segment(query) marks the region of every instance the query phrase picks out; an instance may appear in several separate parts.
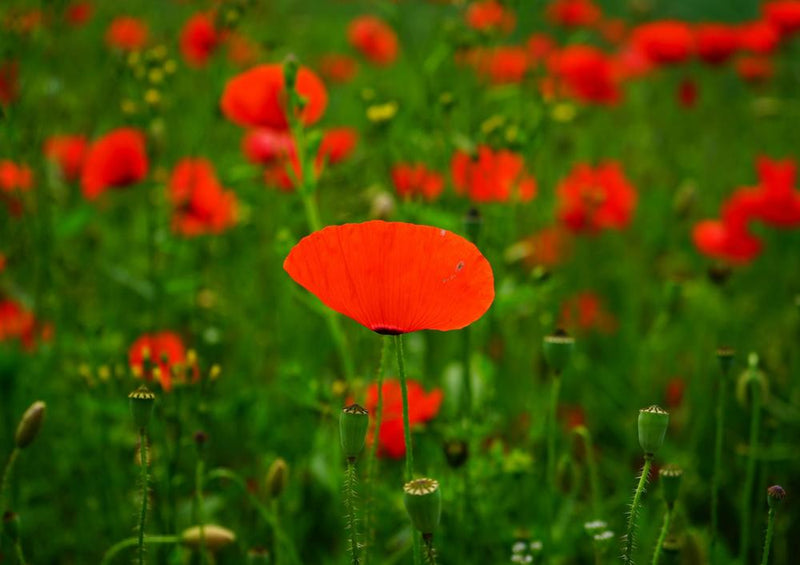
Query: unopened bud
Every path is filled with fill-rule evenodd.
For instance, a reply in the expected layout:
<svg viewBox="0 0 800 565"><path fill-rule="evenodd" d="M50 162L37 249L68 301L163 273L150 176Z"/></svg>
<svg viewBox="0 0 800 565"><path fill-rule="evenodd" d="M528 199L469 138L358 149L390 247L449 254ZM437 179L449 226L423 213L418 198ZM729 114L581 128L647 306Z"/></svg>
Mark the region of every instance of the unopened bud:
<svg viewBox="0 0 800 565"><path fill-rule="evenodd" d="M288 480L288 466L286 462L283 458L277 458L271 465L268 471L266 481L267 490L269 494L270 498L277 498L285 491Z"/></svg>
<svg viewBox="0 0 800 565"><path fill-rule="evenodd" d="M21 449L26 447L32 443L36 438L43 423L46 407L45 403L41 401L36 401L29 407L23 415L19 423L16 431L15 440L16 446Z"/></svg>
<svg viewBox="0 0 800 565"><path fill-rule="evenodd" d="M428 478L421 478L407 482L404 486L404 503L408 514L415 529L426 535L433 534L439 524L441 513L441 494L438 481Z"/></svg>
<svg viewBox="0 0 800 565"><path fill-rule="evenodd" d="M183 531L181 535L181 540L184 545L193 549L200 549L203 540L207 550L214 552L234 542L236 539L234 532L220 526L211 524L207 524L202 527L202 533L200 526L191 527Z"/></svg>
<svg viewBox="0 0 800 565"><path fill-rule="evenodd" d="M669 413L658 406L654 405L648 408L640 410L638 421L638 433L640 446L646 455L654 455L662 445L664 440L669 421Z"/></svg>
<svg viewBox="0 0 800 565"><path fill-rule="evenodd" d="M767 499L769 508L773 509L779 506L782 502L786 496L786 493L782 486L777 485L773 485L767 489Z"/></svg>

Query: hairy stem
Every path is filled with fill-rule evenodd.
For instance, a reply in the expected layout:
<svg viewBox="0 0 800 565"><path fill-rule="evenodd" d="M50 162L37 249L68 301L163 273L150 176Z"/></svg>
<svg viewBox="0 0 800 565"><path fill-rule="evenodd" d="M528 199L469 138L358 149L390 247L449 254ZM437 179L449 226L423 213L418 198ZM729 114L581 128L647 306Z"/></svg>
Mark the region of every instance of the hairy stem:
<svg viewBox="0 0 800 565"><path fill-rule="evenodd" d="M347 525L349 540L349 549L352 565L359 565L359 549L357 525L357 516L356 507L357 489L356 491L357 477L355 463L354 459L348 458L345 476L344 495L344 500L347 516Z"/></svg>
<svg viewBox="0 0 800 565"><path fill-rule="evenodd" d="M425 558L428 565L437 565L436 552L433 543L432 535L428 534L427 535L423 535L423 539L425 548Z"/></svg>
<svg viewBox="0 0 800 565"><path fill-rule="evenodd" d="M764 544L761 562L761 565L768 565L770 551L774 529L775 508L770 508L768 512L768 521Z"/></svg>
<svg viewBox="0 0 800 565"><path fill-rule="evenodd" d="M747 562L750 549L750 533L752 522L753 489L754 489L758 447L761 410L761 393L760 384L755 380L751 380L750 387L752 408L749 438L748 457L744 487L742 493L742 519L741 523L739 557L743 562Z"/></svg>
<svg viewBox="0 0 800 565"><path fill-rule="evenodd" d="M556 455L557 411L561 381L560 374L556 371L553 376L550 393L550 402L548 416L546 454L547 467L546 472L547 485L550 494L549 507L549 520L551 525L555 523L556 505L557 501L556 490Z"/></svg>
<svg viewBox="0 0 800 565"><path fill-rule="evenodd" d="M717 394L716 417L715 445L714 450L714 463L712 479L711 504L711 527L710 558L712 565L716 563L716 549L718 522L719 493L721 478L722 456L727 385L724 371L719 380L719 384Z"/></svg>
<svg viewBox="0 0 800 565"><path fill-rule="evenodd" d="M140 430L140 464L141 500L138 534L138 564L143 565L145 562L145 548L144 535L147 511L148 497L148 487L147 440L146 431L143 426Z"/></svg>
<svg viewBox="0 0 800 565"><path fill-rule="evenodd" d="M671 521L673 508L668 505L664 516L664 519L660 533L656 544L652 561L652 565L658 565L661 555L664 542L668 533Z"/></svg>
<svg viewBox="0 0 800 565"><path fill-rule="evenodd" d="M623 557L623 561L626 565L632 563L632 554L638 518L638 514L641 503L641 499L646 489L649 474L653 460L653 454L645 454L644 464L640 475L638 481L637 487L631 504L626 533Z"/></svg>
<svg viewBox="0 0 800 565"><path fill-rule="evenodd" d="M116 555L125 549L139 545L138 544L138 537L131 537L119 542L110 548L104 555L100 564L101 565L108 565ZM146 539L146 544L175 544L180 543L181 539L179 536L151 536Z"/></svg>

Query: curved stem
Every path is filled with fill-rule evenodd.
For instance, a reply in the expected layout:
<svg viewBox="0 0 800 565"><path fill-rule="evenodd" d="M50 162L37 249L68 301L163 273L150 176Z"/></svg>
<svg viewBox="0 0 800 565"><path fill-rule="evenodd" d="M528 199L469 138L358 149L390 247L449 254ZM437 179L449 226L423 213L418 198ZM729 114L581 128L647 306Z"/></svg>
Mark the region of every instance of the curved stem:
<svg viewBox="0 0 800 565"><path fill-rule="evenodd" d="M138 537L131 537L119 542L110 548L104 555L100 564L101 565L108 565L116 555L126 548L133 547L138 545ZM147 544L175 544L180 543L181 539L179 536L149 536L146 541Z"/></svg>
<svg viewBox="0 0 800 565"><path fill-rule="evenodd" d="M147 510L148 494L147 448L146 432L145 428L140 428L140 454L141 472L140 476L142 495L138 534L138 564L143 565L145 561L144 554L144 534Z"/></svg>
<svg viewBox="0 0 800 565"><path fill-rule="evenodd" d="M623 556L623 562L627 564L631 563L632 553L638 518L638 513L641 502L641 498L645 491L649 473L653 460L653 454L645 454L644 464L639 478L637 487L631 505L625 539L625 544Z"/></svg>
<svg viewBox="0 0 800 565"><path fill-rule="evenodd" d="M10 454L9 459L4 469L2 480L0 483L0 514L6 510L5 504L6 502L6 493L9 486L13 468L20 452L20 448L15 447Z"/></svg>
<svg viewBox="0 0 800 565"><path fill-rule="evenodd" d="M672 506L667 506L662 527L657 541L653 556L652 565L658 565L661 555L664 542L668 533L672 516Z"/></svg>
<svg viewBox="0 0 800 565"><path fill-rule="evenodd" d="M719 493L721 474L723 441L727 385L724 371L719 380L719 384L717 394L716 417L715 445L714 452L714 463L712 479L711 506L711 526L710 559L712 564L716 563L716 547L718 524L718 515Z"/></svg>
<svg viewBox="0 0 800 565"><path fill-rule="evenodd" d="M347 526L349 538L349 549L352 565L359 565L359 550L357 526L356 505L356 487L357 477L356 473L355 462L352 458L348 458L345 477L344 498L345 506L347 514Z"/></svg>
<svg viewBox="0 0 800 565"><path fill-rule="evenodd" d="M748 555L750 548L750 533L752 522L752 507L758 447L761 406L761 391L759 382L754 379L750 383L750 387L752 407L749 438L748 457L745 481L742 496L742 516L740 538L739 559L744 562L748 562Z"/></svg>
<svg viewBox="0 0 800 565"><path fill-rule="evenodd" d="M774 530L774 525L775 509L771 507L768 512L768 521L763 550L761 565L768 565L770 549Z"/></svg>

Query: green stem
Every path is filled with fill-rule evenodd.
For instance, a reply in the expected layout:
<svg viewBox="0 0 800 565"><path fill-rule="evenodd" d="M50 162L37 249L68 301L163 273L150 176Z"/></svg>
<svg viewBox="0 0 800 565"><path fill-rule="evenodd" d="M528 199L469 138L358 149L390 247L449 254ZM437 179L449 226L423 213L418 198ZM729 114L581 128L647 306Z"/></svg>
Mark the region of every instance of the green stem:
<svg viewBox="0 0 800 565"><path fill-rule="evenodd" d="M632 553L638 517L638 513L642 497L645 491L648 478L653 459L653 454L645 454L644 464L639 478L638 483L631 506L625 539L625 545L623 557L623 562L627 564L632 563Z"/></svg>
<svg viewBox="0 0 800 565"><path fill-rule="evenodd" d="M148 498L148 482L147 459L147 446L146 431L143 426L140 430L140 456L141 470L140 479L142 492L138 534L138 564L141 565L145 564L144 536Z"/></svg>
<svg viewBox="0 0 800 565"><path fill-rule="evenodd" d="M763 550L761 565L768 565L770 551L774 529L775 508L770 508L768 512L768 521Z"/></svg>
<svg viewBox="0 0 800 565"><path fill-rule="evenodd" d="M724 371L719 380L719 384L717 394L714 463L712 479L711 506L711 525L710 558L712 564L716 563L716 547L718 524L719 493L721 478L722 456L727 385Z"/></svg>
<svg viewBox="0 0 800 565"><path fill-rule="evenodd" d="M424 535L423 539L425 547L425 554L428 565L437 565L436 557L436 553L435 549L433 545L433 540L431 535Z"/></svg>
<svg viewBox="0 0 800 565"><path fill-rule="evenodd" d="M462 418L464 418L465 426L470 426L473 406L473 398L472 379L470 358L471 348L471 342L470 327L468 326L462 330L463 338L463 382L464 386L463 395Z"/></svg>
<svg viewBox="0 0 800 565"><path fill-rule="evenodd" d="M201 565L207 564L207 551L205 539L205 517L204 506L203 489L204 463L201 455L198 455L195 477L195 494L196 516L200 534L200 544L199 553Z"/></svg>
<svg viewBox="0 0 800 565"><path fill-rule="evenodd" d="M664 520L656 545L653 556L652 565L658 565L661 555L664 542L668 533L672 516L672 507L668 505L664 516Z"/></svg>
<svg viewBox="0 0 800 565"><path fill-rule="evenodd" d="M348 457L345 478L344 495L344 499L347 515L347 526L349 538L349 549L352 565L359 565L359 550L357 526L356 505L356 485L357 477L354 459Z"/></svg>
<svg viewBox="0 0 800 565"><path fill-rule="evenodd" d="M20 451L19 447L15 447L10 454L9 459L4 469L2 480L0 484L0 513L4 512L7 509L5 505L6 503L6 493L9 487L13 468L19 455Z"/></svg>
<svg viewBox="0 0 800 565"><path fill-rule="evenodd" d="M546 478L550 494L550 523L554 524L556 500L556 446L557 424L557 410L560 391L561 379L559 373L555 373L553 377L550 393L550 403L548 416L546 457L547 463L547 474Z"/></svg>
<svg viewBox="0 0 800 565"><path fill-rule="evenodd" d="M761 391L759 382L753 378L750 383L752 409L750 425L748 457L745 480L742 496L742 517L740 537L739 559L743 562L747 562L750 548L750 533L752 522L752 507L758 447L761 412Z"/></svg>
<svg viewBox="0 0 800 565"><path fill-rule="evenodd" d="M26 563L20 539L15 542L15 551L19 565L26 565Z"/></svg>
<svg viewBox="0 0 800 565"><path fill-rule="evenodd" d="M583 440L587 468L589 473L589 479L590 493L594 518L599 519L602 514L599 480L598 470L593 447L593 442L590 431L584 426L578 426L573 432Z"/></svg>
<svg viewBox="0 0 800 565"><path fill-rule="evenodd" d="M373 512L373 505L374 483L376 479L377 452L379 441L379 433L382 422L383 410L383 396L382 392L384 377L384 366L389 355L390 341L386 336L382 341L380 360L377 377L377 402L372 443L370 448L367 465L367 497L366 502L365 525L367 540L364 556L364 562L368 565L370 552L374 539Z"/></svg>
<svg viewBox="0 0 800 565"><path fill-rule="evenodd" d="M119 542L110 548L103 557L100 565L108 565L116 555L126 548L133 547L138 545L138 537L132 537ZM180 543L181 539L179 536L149 536L146 541L147 544L175 544Z"/></svg>
<svg viewBox="0 0 800 565"><path fill-rule="evenodd" d="M282 532L282 529L280 517L279 498L276 497L271 500L271 511L274 518L274 530L272 550L272 556L274 565L280 565L282 561L282 555L280 545L278 542L278 536L277 532Z"/></svg>

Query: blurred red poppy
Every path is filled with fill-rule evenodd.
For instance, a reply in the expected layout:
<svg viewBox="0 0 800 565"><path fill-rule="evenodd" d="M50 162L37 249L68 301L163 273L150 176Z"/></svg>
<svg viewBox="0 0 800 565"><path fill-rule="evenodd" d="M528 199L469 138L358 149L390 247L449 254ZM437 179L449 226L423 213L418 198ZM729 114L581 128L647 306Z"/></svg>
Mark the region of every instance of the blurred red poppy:
<svg viewBox="0 0 800 565"><path fill-rule="evenodd" d="M489 49L478 49L473 52L472 62L475 66L478 73L484 78L494 84L502 84L521 83L529 66L529 53L524 47L510 46L501 46Z"/></svg>
<svg viewBox="0 0 800 565"><path fill-rule="evenodd" d="M582 45L573 45L553 54L548 63L550 70L556 78L559 85L563 87L569 95L583 102L612 105L618 103L621 97L614 65L609 57L600 50L590 46Z"/></svg>
<svg viewBox="0 0 800 565"><path fill-rule="evenodd" d="M467 25L472 28L481 31L501 31L505 33L510 33L514 28L516 24L516 17L512 11L495 0L483 0L485 1L472 2L467 9L465 16Z"/></svg>
<svg viewBox="0 0 800 565"><path fill-rule="evenodd" d="M242 150L248 160L253 163L266 165L287 157L295 151L294 143L288 131L280 131L268 128L258 128L248 131L242 141Z"/></svg>
<svg viewBox="0 0 800 565"><path fill-rule="evenodd" d="M109 188L121 188L140 182L146 177L149 165L146 153L145 135L141 131L131 128L119 128L94 141L85 156L81 179L83 195L88 199L95 199Z"/></svg>
<svg viewBox="0 0 800 565"><path fill-rule="evenodd" d="M767 225L778 228L791 228L800 227L800 192L796 187L797 164L792 158L780 161L761 156L757 160L757 168L760 184L754 191L759 199L755 216Z"/></svg>
<svg viewBox="0 0 800 565"><path fill-rule="evenodd" d="M17 164L9 160L0 160L0 190L10 193L15 192L25 192L31 189L33 185L33 172L27 165Z"/></svg>
<svg viewBox="0 0 800 565"><path fill-rule="evenodd" d="M777 29L769 23L764 21L755 21L740 25L738 35L738 39L741 49L747 51L758 54L769 54L773 52L777 46L780 40L780 35Z"/></svg>
<svg viewBox="0 0 800 565"><path fill-rule="evenodd" d="M625 176L619 164L614 162L605 162L595 167L585 164L577 164L565 179L561 181L557 189L557 196L559 201L558 214L560 221L573 232L594 233L607 229L623 229L630 223L637 200L637 193Z"/></svg>
<svg viewBox="0 0 800 565"><path fill-rule="evenodd" d="M286 130L290 127L285 113L286 105L286 96L283 67L281 64L266 64L257 66L230 79L226 85L221 100L221 107L225 116L235 124L245 127L267 127L279 130ZM307 101L299 117L304 125L311 125L320 119L327 105L327 92L323 83L311 70L301 66L297 74L296 91Z"/></svg>
<svg viewBox="0 0 800 565"><path fill-rule="evenodd" d="M748 263L757 257L761 251L762 247L761 241L745 230L728 225L718 220L704 220L697 223L693 228L692 235L693 242L700 252L710 257L727 261L733 263Z"/></svg>
<svg viewBox="0 0 800 565"><path fill-rule="evenodd" d="M184 58L189 65L195 67L203 67L221 42L221 34L215 29L213 14L201 13L196 13L185 23L180 35L180 48Z"/></svg>
<svg viewBox="0 0 800 565"><path fill-rule="evenodd" d="M53 335L53 326L49 323L42 323L35 318L34 314L21 303L9 298L0 298L0 342L4 341L17 340L26 351L34 351L38 341L49 341Z"/></svg>
<svg viewBox="0 0 800 565"><path fill-rule="evenodd" d="M543 229L527 237L518 244L517 251L525 264L531 268L540 267L551 268L563 262L571 252L571 243L570 234L560 226L551 226Z"/></svg>
<svg viewBox="0 0 800 565"><path fill-rule="evenodd" d="M147 25L140 19L128 16L121 16L114 19L109 26L106 33L106 43L111 47L126 51L132 51L141 49L146 45L149 33Z"/></svg>
<svg viewBox="0 0 800 565"><path fill-rule="evenodd" d="M242 34L235 31L229 31L224 35L227 51L227 59L231 62L239 67L246 67L255 63L259 57L259 50L258 45Z"/></svg>
<svg viewBox="0 0 800 565"><path fill-rule="evenodd" d="M63 178L67 181L71 182L76 180L80 177L88 145L86 137L81 135L55 135L50 137L45 141L44 148L44 153L47 158L58 164Z"/></svg>
<svg viewBox="0 0 800 565"><path fill-rule="evenodd" d="M186 361L186 352L182 341L178 334L168 331L142 335L132 344L129 350L129 365L134 375L138 378L143 378L147 381L152 381L157 378L165 392L172 391L172 376L173 367L177 368Z"/></svg>
<svg viewBox="0 0 800 565"><path fill-rule="evenodd" d="M546 62L549 56L556 51L557 47L555 40L545 33L534 33L527 40L525 46L528 54L529 64L532 68L538 67L542 63Z"/></svg>
<svg viewBox="0 0 800 565"><path fill-rule="evenodd" d="M603 333L613 333L617 328L617 322L614 316L607 311L600 296L592 291L583 291L568 298L563 304L561 313L560 326L572 332L577 333L594 330Z"/></svg>
<svg viewBox="0 0 800 565"><path fill-rule="evenodd" d="M739 47L739 31L735 27L725 24L709 23L698 25L695 29L695 40L698 57L705 62L712 65L718 65L724 63L729 60Z"/></svg>
<svg viewBox="0 0 800 565"><path fill-rule="evenodd" d="M527 172L522 156L505 149L496 151L485 145L480 145L474 157L462 151L456 151L451 162L451 172L454 186L458 194L465 194L474 202L486 202L495 201L499 202L518 201L525 202L530 200L535 196L537 189L536 180Z"/></svg>
<svg viewBox="0 0 800 565"><path fill-rule="evenodd" d="M754 84L764 83L772 78L774 74L774 66L772 60L764 56L748 56L739 58L736 62L735 67L738 74L744 81Z"/></svg>
<svg viewBox="0 0 800 565"><path fill-rule="evenodd" d="M0 104L7 105L14 101L18 96L18 65L17 61L9 60L4 61L0 61Z"/></svg>
<svg viewBox="0 0 800 565"><path fill-rule="evenodd" d="M77 0L68 5L65 11L65 16L68 23L75 27L81 26L88 22L91 18L94 12L94 7L89 1Z"/></svg>
<svg viewBox="0 0 800 565"><path fill-rule="evenodd" d="M173 219L173 229L186 236L193 236L211 233L219 233L234 225L236 221L235 213L236 201L234 192L224 190L216 177L213 165L205 158L184 158L173 169L169 185L169 197L174 208Z"/></svg>
<svg viewBox="0 0 800 565"><path fill-rule="evenodd" d="M400 459L405 455L406 450L403 426L403 403L400 382L395 379L389 378L384 380L381 390L381 394L383 402L381 427L378 433L378 456ZM409 422L412 428L432 420L438 414L443 398L441 389L434 389L428 394L417 381L407 379ZM375 413L377 409L378 397L378 388L377 383L371 383L367 390L364 406L370 413ZM368 444L374 441L375 431L373 422L368 434Z"/></svg>
<svg viewBox="0 0 800 565"><path fill-rule="evenodd" d="M688 59L693 50L694 40L691 28L684 22L673 20L664 20L641 25L633 31L632 40L635 46L639 49L653 62L659 64L673 64L682 62Z"/></svg>
<svg viewBox="0 0 800 565"><path fill-rule="evenodd" d="M398 53L398 41L395 32L382 20L376 16L364 15L356 18L350 22L347 32L349 41L352 46L362 53L365 58L376 65L387 66L394 62Z"/></svg>
<svg viewBox="0 0 800 565"><path fill-rule="evenodd" d="M763 4L761 8L765 20L777 28L783 36L788 35L800 30L800 0L775 0Z"/></svg>
<svg viewBox="0 0 800 565"><path fill-rule="evenodd" d="M337 164L347 159L355 149L358 142L358 132L353 128L347 127L331 128L324 132L322 140L319 147L315 163L319 171L326 164Z"/></svg>
<svg viewBox="0 0 800 565"><path fill-rule="evenodd" d="M695 106L698 96L698 88L696 82L691 79L683 79L680 83L678 89L678 102L685 108L692 108Z"/></svg>
<svg viewBox="0 0 800 565"><path fill-rule="evenodd" d="M625 21L618 18L601 18L596 27L602 37L608 42L615 45L623 43L627 37L628 33L628 27Z"/></svg>
<svg viewBox="0 0 800 565"><path fill-rule="evenodd" d="M394 335L428 329L445 331L463 328L481 317L490 306L494 297L493 274L488 261L472 243L457 235L435 227L375 220L362 223L327 227L304 238L292 250L284 263L284 268L295 281L314 294L330 308L353 319L376 333Z"/></svg>
<svg viewBox="0 0 800 565"><path fill-rule="evenodd" d="M331 53L323 56L320 60L320 72L327 80L337 83L346 83L352 80L356 75L358 71L358 64L352 57L342 54Z"/></svg>
<svg viewBox="0 0 800 565"><path fill-rule="evenodd" d="M425 165L421 163L412 164L410 163L399 163L392 167L391 174L393 184L399 196L405 199L410 199L418 195L428 201L433 201L440 195L444 187L444 177L435 171L427 169Z"/></svg>
<svg viewBox="0 0 800 565"><path fill-rule="evenodd" d="M680 377L673 377L669 379L665 388L665 403L667 408L676 409L680 407L683 401L687 385L686 380Z"/></svg>
<svg viewBox="0 0 800 565"><path fill-rule="evenodd" d="M553 0L547 7L547 17L549 21L556 25L568 27L587 27L592 26L598 23L602 15L600 8L590 0Z"/></svg>

